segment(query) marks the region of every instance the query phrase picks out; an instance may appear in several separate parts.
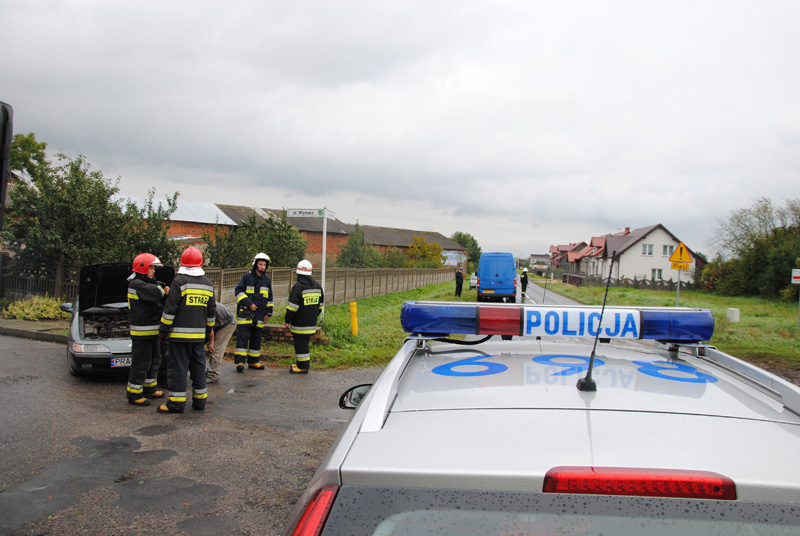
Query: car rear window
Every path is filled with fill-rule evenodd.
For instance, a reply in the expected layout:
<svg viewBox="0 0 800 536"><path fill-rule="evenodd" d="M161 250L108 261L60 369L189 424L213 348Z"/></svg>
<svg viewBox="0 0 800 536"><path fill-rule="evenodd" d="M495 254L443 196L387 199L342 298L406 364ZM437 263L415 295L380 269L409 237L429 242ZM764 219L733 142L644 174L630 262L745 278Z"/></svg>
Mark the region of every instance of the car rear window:
<svg viewBox="0 0 800 536"><path fill-rule="evenodd" d="M800 514L797 505L640 497L620 497L462 490L356 487L343 486L340 490L323 532L327 536L342 535L353 536L366 535L399 536L428 535L461 536L478 534L504 536L565 535L600 536L682 535L781 535L798 534Z"/></svg>

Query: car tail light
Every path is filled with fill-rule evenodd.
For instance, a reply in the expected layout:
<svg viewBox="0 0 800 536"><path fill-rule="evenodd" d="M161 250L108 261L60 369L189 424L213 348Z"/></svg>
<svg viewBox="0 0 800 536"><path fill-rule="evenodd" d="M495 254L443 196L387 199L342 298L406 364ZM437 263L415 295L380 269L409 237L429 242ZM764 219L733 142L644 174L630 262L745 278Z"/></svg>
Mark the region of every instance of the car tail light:
<svg viewBox="0 0 800 536"><path fill-rule="evenodd" d="M549 493L617 495L732 500L736 499L735 483L730 479L717 473L706 471L604 467L578 467L563 466L550 469L545 476L542 492Z"/></svg>
<svg viewBox="0 0 800 536"><path fill-rule="evenodd" d="M291 536L318 536L322 531L338 491L338 486L326 486L319 490L308 503L303 513Z"/></svg>

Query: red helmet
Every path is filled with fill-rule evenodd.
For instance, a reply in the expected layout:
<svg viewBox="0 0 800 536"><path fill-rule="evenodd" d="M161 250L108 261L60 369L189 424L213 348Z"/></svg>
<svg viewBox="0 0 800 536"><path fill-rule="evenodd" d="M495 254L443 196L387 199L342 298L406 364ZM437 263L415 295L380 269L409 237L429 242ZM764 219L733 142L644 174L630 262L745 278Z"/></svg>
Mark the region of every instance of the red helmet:
<svg viewBox="0 0 800 536"><path fill-rule="evenodd" d="M198 248L194 247L187 247L183 252L180 260L181 266L188 267L202 267L203 263L203 257L201 252Z"/></svg>
<svg viewBox="0 0 800 536"><path fill-rule="evenodd" d="M135 257L132 268L133 272L144 274L147 274L150 266L153 265L160 266L161 264L160 260L154 255L150 253L141 253Z"/></svg>

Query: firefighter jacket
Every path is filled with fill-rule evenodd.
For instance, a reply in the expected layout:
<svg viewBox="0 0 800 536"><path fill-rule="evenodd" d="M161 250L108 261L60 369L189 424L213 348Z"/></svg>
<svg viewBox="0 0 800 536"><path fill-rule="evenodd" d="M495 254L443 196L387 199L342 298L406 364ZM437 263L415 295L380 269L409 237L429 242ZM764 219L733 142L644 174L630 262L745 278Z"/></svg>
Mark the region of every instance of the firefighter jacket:
<svg viewBox="0 0 800 536"><path fill-rule="evenodd" d="M291 290L288 301L285 318L285 323L290 324L290 331L296 335L315 335L317 318L320 312L320 308L324 303L323 289L319 283L309 276L305 275L297 275L297 282Z"/></svg>
<svg viewBox="0 0 800 536"><path fill-rule="evenodd" d="M254 270L245 274L235 288L235 294L237 302L237 321L240 326L256 325L258 327L263 327L265 317L273 315L273 301L271 279L265 275L259 276ZM253 304L257 305L256 311L252 312L249 307Z"/></svg>
<svg viewBox="0 0 800 536"><path fill-rule="evenodd" d="M215 324L216 305L212 282L203 275L189 275L181 268L172 283L170 292L164 306L159 333L162 338L167 338L172 343L204 343Z"/></svg>
<svg viewBox="0 0 800 536"><path fill-rule="evenodd" d="M132 338L141 339L154 339L158 337L163 305L162 300L165 295L163 288L157 284L155 280L149 278L145 275L137 273L129 284L127 294L130 319L130 334Z"/></svg>

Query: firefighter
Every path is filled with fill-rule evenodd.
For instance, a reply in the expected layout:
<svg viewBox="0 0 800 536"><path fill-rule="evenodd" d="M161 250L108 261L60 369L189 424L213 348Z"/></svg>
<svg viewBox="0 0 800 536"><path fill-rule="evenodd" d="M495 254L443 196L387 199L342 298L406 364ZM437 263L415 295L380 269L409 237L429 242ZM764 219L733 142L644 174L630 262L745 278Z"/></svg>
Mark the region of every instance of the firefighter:
<svg viewBox="0 0 800 536"><path fill-rule="evenodd" d="M308 374L310 366L310 339L316 332L316 324L321 308L324 304L324 294L321 285L311 277L312 271L312 264L305 259L298 263L296 270L297 282L291 290L288 301L285 318L285 326L292 332L296 357L296 363L290 367L289 372L293 374Z"/></svg>
<svg viewBox="0 0 800 536"><path fill-rule="evenodd" d="M187 247L181 255L181 266L172 283L173 292L168 295L161 319L159 337L169 340L170 356L168 367L168 382L170 394L168 402L157 407L159 413L184 413L187 394L187 369L192 383L192 408L199 411L204 410L207 402L206 363L203 345L208 340L208 349L213 352L213 329L215 321L216 304L212 282L204 275L202 253L196 247Z"/></svg>
<svg viewBox="0 0 800 536"><path fill-rule="evenodd" d="M522 273L520 277L521 289L521 296L524 301L528 284L528 277L527 275L528 269L524 267Z"/></svg>
<svg viewBox="0 0 800 536"><path fill-rule="evenodd" d="M243 372L247 361L249 369L264 370L264 366L260 361L260 352L263 327L273 313L273 301L271 279L265 274L271 261L267 253L259 252L254 256L251 271L245 274L235 288L235 295L237 302L237 316L238 332L234 358L237 372Z"/></svg>
<svg viewBox="0 0 800 536"><path fill-rule="evenodd" d="M161 354L158 336L163 305L162 300L169 292L169 287L161 287L155 279L156 266L161 266L159 259L151 253L141 253L134 258L132 268L133 272L130 277L127 294L130 319L131 353L132 357L126 393L129 404L140 406L149 406L151 399L164 397L162 391L157 390L157 375L161 360Z"/></svg>

